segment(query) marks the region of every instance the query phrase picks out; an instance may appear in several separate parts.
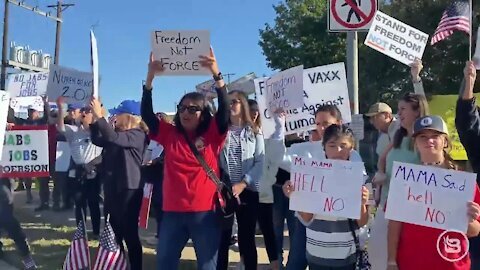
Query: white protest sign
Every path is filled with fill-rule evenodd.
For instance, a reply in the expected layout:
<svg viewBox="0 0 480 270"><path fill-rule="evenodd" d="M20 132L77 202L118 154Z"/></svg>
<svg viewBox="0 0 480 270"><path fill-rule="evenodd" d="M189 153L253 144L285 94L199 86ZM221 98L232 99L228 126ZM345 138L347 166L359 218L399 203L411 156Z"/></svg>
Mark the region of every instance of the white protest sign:
<svg viewBox="0 0 480 270"><path fill-rule="evenodd" d="M203 94L208 98L212 98L212 99L217 97L216 88L215 89L216 84L214 80L212 79L207 81L206 81L197 85L196 87L196 91Z"/></svg>
<svg viewBox="0 0 480 270"><path fill-rule="evenodd" d="M17 177L47 177L50 175L49 170L49 161L48 132L46 126L16 126L12 130L6 131L4 144L2 152L2 159L0 162L1 170L0 177L8 177L12 178Z"/></svg>
<svg viewBox="0 0 480 270"><path fill-rule="evenodd" d="M351 122L351 115L345 67L344 63L337 63L308 69L303 71L303 98L304 106L286 111L287 115L285 129L287 134L298 133L315 129L316 128L315 119L315 112L321 105L328 104L336 105L342 113L343 122L347 123ZM266 136L273 134L275 125L274 121L267 107L264 78L254 80L256 97L262 117L262 130Z"/></svg>
<svg viewBox="0 0 480 270"><path fill-rule="evenodd" d="M291 181L294 187L294 190L290 198L290 210L316 214L324 216L356 219L360 218L362 194L362 186L364 183L364 178L363 174L364 166L362 162L355 162L325 159L321 160L299 157L295 157L292 163L291 172Z"/></svg>
<svg viewBox="0 0 480 270"><path fill-rule="evenodd" d="M71 156L71 150L68 142L64 142L60 141L58 143L57 141L56 155L55 170L58 172L67 172L70 166Z"/></svg>
<svg viewBox="0 0 480 270"><path fill-rule="evenodd" d="M41 73L33 72L23 73L13 74L9 76L8 84L6 89L9 93L12 98L24 97L39 96L45 95L47 90L48 78L49 72L39 72Z"/></svg>
<svg viewBox="0 0 480 270"><path fill-rule="evenodd" d="M299 108L303 106L303 64L280 72L265 80L267 106L270 112L274 112L281 108L287 110Z"/></svg>
<svg viewBox="0 0 480 270"><path fill-rule="evenodd" d="M0 91L0 152L1 152L4 146L5 133L6 127L9 108L9 101L10 103L9 93L5 91ZM0 159L1 161L1 156Z"/></svg>
<svg viewBox="0 0 480 270"><path fill-rule="evenodd" d="M164 75L209 75L210 71L207 69L200 66L200 55L210 56L210 33L207 31L153 31L151 37L152 49L154 60L161 61L163 62L163 67L165 68Z"/></svg>
<svg viewBox="0 0 480 270"><path fill-rule="evenodd" d="M93 79L93 96L97 98L98 98L99 88L99 75L98 56L98 52L97 41L95 36L93 30L90 31L91 49L91 60Z"/></svg>
<svg viewBox="0 0 480 270"><path fill-rule="evenodd" d="M397 162L394 161L388 197L388 203L385 216L387 219L445 230L455 230L467 233L468 220L467 211L467 201L473 201L476 187L476 174L459 171L448 170L430 166L423 166Z"/></svg>
<svg viewBox="0 0 480 270"><path fill-rule="evenodd" d="M33 105L36 110L42 113L44 109L44 105L42 97L38 96L32 96L30 97L26 97L12 98L10 101L10 107L17 113L27 113L28 111L28 106Z"/></svg>
<svg viewBox="0 0 480 270"><path fill-rule="evenodd" d="M421 60L428 41L428 35L418 30L379 11L376 12L375 17L365 41L365 45L386 55L404 64L409 65L413 63L417 58Z"/></svg>
<svg viewBox="0 0 480 270"><path fill-rule="evenodd" d="M89 103L93 93L93 74L91 73L78 71L73 69L67 68L52 64L50 67L50 72L47 90L47 94L50 100L56 100L58 97L63 96L68 104L77 103L85 104Z"/></svg>

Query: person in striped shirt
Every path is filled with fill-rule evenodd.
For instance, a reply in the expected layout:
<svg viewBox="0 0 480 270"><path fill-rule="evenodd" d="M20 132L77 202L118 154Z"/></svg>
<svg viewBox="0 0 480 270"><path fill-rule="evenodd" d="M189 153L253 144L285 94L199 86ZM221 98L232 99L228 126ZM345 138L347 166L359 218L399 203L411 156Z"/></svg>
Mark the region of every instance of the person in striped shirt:
<svg viewBox="0 0 480 270"><path fill-rule="evenodd" d="M255 233L257 220L259 201L259 182L263 174L264 154L264 138L257 126L254 125L250 115L250 111L246 95L240 91L230 91L228 96L230 101L230 125L227 138L223 150L220 154L220 164L222 169L229 175L233 193L240 201L240 206L236 212L238 227L239 249L246 270L257 269L257 256L255 238ZM231 229L223 231L219 252L217 268L223 270L228 268L228 249L230 245L231 237Z"/></svg>
<svg viewBox="0 0 480 270"><path fill-rule="evenodd" d="M359 220L354 220L343 218L334 218L321 216L303 212L297 212L296 214L299 219L306 227L306 257L310 270L355 270L356 266L358 249L357 248L359 228L367 224L369 217L368 210L366 205L369 197L369 191L364 185L362 189L361 216ZM325 131L323 138L323 145L327 159L346 160L350 160L351 153L354 147L355 140L352 132L347 126L334 124L328 127ZM293 186L288 184L287 195L291 195L293 191Z"/></svg>

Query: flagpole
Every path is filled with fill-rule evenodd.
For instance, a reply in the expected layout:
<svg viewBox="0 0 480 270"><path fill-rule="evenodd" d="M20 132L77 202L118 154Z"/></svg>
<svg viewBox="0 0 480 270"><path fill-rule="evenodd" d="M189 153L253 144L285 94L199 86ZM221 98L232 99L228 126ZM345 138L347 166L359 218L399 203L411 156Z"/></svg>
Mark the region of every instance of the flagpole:
<svg viewBox="0 0 480 270"><path fill-rule="evenodd" d="M472 48L473 30L473 15L472 17L473 9L473 0L469 0L469 20L470 27L469 42L469 61L472 61ZM477 45L478 47L478 44Z"/></svg>

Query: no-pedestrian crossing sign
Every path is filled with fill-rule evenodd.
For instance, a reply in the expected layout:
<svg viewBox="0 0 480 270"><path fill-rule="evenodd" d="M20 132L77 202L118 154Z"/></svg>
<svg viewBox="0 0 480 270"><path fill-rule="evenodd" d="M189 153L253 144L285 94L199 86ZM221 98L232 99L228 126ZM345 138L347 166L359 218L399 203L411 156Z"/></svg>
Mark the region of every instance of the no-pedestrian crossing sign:
<svg viewBox="0 0 480 270"><path fill-rule="evenodd" d="M328 24L329 31L334 32L363 31L368 31L378 7L378 0L329 0L329 17Z"/></svg>

